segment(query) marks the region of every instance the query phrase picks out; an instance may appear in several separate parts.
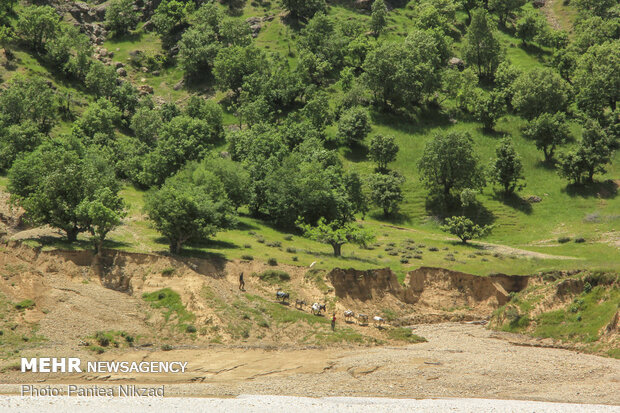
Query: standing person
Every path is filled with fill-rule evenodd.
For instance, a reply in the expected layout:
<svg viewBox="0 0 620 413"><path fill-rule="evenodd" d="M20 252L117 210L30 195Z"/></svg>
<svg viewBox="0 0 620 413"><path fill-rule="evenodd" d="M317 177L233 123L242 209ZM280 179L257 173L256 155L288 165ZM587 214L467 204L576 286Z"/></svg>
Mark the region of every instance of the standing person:
<svg viewBox="0 0 620 413"><path fill-rule="evenodd" d="M239 278L239 290L240 290L244 291L245 289L244 275L243 272L241 272Z"/></svg>
<svg viewBox="0 0 620 413"><path fill-rule="evenodd" d="M336 314L334 311L332 318L331 325L332 331L335 331L336 318Z"/></svg>

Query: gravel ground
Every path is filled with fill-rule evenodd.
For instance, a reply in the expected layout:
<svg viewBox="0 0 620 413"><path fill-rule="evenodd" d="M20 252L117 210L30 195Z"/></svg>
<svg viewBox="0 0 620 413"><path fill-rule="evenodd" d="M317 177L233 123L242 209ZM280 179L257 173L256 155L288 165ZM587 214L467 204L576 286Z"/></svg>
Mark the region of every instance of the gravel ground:
<svg viewBox="0 0 620 413"><path fill-rule="evenodd" d="M369 412L376 413L386 412L393 413L403 412L430 413L444 412L459 413L471 412L504 413L534 412L539 413L575 413L620 412L620 406L588 405L526 401L479 399L423 399L351 398L339 397L315 399L311 398L287 396L267 396L243 395L233 399L215 398L92 398L72 397L40 397L0 396L0 412L36 413L52 412L79 413L86 411L91 413L102 412L130 413L141 412L157 413L186 412L241 412L245 413L283 411L302 411L306 413L344 412L359 413Z"/></svg>

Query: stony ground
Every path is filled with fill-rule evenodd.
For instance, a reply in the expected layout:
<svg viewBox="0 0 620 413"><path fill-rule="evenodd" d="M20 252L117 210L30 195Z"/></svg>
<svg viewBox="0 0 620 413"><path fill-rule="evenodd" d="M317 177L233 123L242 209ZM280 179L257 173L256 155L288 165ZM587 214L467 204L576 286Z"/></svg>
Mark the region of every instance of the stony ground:
<svg viewBox="0 0 620 413"><path fill-rule="evenodd" d="M336 349L288 350L269 351L256 349L203 349L116 355L116 360L187 360L190 372L184 375L131 377L114 376L106 377L29 376L36 385L78 382L90 384L147 383L153 385L166 383L166 396L236 396L245 394L335 397L466 398L532 400L552 402L620 405L620 360L584 354L553 348L535 347L536 341L516 340L515 336L490 331L479 325L446 323L418 326L415 332L427 338L429 342L403 347L391 347ZM0 393L18 393L18 383L28 382L23 373L13 372L5 373L3 382L16 384L0 386Z"/></svg>

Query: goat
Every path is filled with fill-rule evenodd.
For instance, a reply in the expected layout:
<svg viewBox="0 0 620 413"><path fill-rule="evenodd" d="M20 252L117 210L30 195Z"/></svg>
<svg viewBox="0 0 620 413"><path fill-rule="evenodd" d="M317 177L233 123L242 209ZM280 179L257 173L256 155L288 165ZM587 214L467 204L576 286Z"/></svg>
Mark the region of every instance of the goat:
<svg viewBox="0 0 620 413"><path fill-rule="evenodd" d="M296 299L295 307L303 310L303 306L307 305L307 304L304 300Z"/></svg>
<svg viewBox="0 0 620 413"><path fill-rule="evenodd" d="M368 315L360 313L358 313L357 317L359 325L367 325L368 323Z"/></svg>
<svg viewBox="0 0 620 413"><path fill-rule="evenodd" d="M350 310L346 310L345 312L344 310L344 317L346 322L350 322L350 319L354 317L354 312Z"/></svg>
<svg viewBox="0 0 620 413"><path fill-rule="evenodd" d="M322 305L315 302L312 306L311 309L313 314L318 315L320 315L321 311L326 311L326 305L324 304Z"/></svg>
<svg viewBox="0 0 620 413"><path fill-rule="evenodd" d="M276 299L282 302L289 299L289 293L284 292L280 291L277 291L276 294Z"/></svg>
<svg viewBox="0 0 620 413"><path fill-rule="evenodd" d="M373 317L373 322L376 327L381 327L382 325L385 321L382 317L376 316Z"/></svg>

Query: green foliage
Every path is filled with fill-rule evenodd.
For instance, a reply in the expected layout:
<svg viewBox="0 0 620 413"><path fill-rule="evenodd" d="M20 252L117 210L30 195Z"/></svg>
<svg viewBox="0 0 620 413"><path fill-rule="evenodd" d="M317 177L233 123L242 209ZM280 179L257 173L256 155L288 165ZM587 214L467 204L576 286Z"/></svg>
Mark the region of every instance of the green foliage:
<svg viewBox="0 0 620 413"><path fill-rule="evenodd" d="M90 104L83 114L81 118L76 121L74 127L73 134L83 139L86 144L92 144L109 145L110 141L114 140L116 126L120 124L121 115L120 111L109 101L102 98Z"/></svg>
<svg viewBox="0 0 620 413"><path fill-rule="evenodd" d="M523 167L521 159L517 153L510 139L504 138L496 150L496 159L492 162L490 170L490 180L498 184L502 187L505 194L512 194L517 189L521 189L525 186L519 182L524 180L523 171Z"/></svg>
<svg viewBox="0 0 620 413"><path fill-rule="evenodd" d="M523 42L525 44L541 38L546 35L547 25L545 18L542 14L537 11L528 8L517 21L515 25L516 34Z"/></svg>
<svg viewBox="0 0 620 413"><path fill-rule="evenodd" d="M184 2L176 0L165 0L160 3L151 19L154 25L156 31L161 37L164 48L169 48L173 46L174 42L175 34L180 31L186 26L188 16L193 10L194 6L194 2Z"/></svg>
<svg viewBox="0 0 620 413"><path fill-rule="evenodd" d="M501 26L505 26L508 18L511 14L519 10L526 2L526 0L488 0L488 9L498 14L500 21Z"/></svg>
<svg viewBox="0 0 620 413"><path fill-rule="evenodd" d="M468 218L461 216L454 216L450 218L446 218L445 223L441 228L442 230L458 237L464 244L470 240L480 238L488 234L491 230L493 226L480 226L474 223Z"/></svg>
<svg viewBox="0 0 620 413"><path fill-rule="evenodd" d="M370 119L368 113L364 108L358 107L354 107L344 112L338 122L338 135L349 145L362 142L370 132L371 129L370 124Z"/></svg>
<svg viewBox="0 0 620 413"><path fill-rule="evenodd" d="M436 32L415 30L402 43L389 42L382 43L368 54L363 66L367 86L374 93L375 99L386 106L400 107L419 104L439 87L440 81L440 68L444 66L448 57L447 39Z"/></svg>
<svg viewBox="0 0 620 413"><path fill-rule="evenodd" d="M212 125L204 120L182 115L174 118L163 126L160 131L156 146L144 159L143 165L144 169L141 178L141 182L146 185L161 185L166 178L172 175L188 161L200 158L212 147L220 133L216 125Z"/></svg>
<svg viewBox="0 0 620 413"><path fill-rule="evenodd" d="M79 232L92 230L100 237L105 237L104 225L107 229L115 224L103 224L100 210L96 206L92 217L87 209L82 210L80 206L90 202L99 202L98 206L107 208L106 213L112 211L119 214L123 206L118 197L119 186L109 161L97 152L96 148L87 150L76 138L68 137L44 142L34 151L16 161L9 172L9 189L12 195L12 199L26 210L29 220L38 225L46 224L65 231L69 241L75 241Z"/></svg>
<svg viewBox="0 0 620 413"><path fill-rule="evenodd" d="M378 37L387 25L387 14L388 14L386 6L383 0L375 0L372 5L371 11L371 15L370 28L376 37Z"/></svg>
<svg viewBox="0 0 620 413"><path fill-rule="evenodd" d="M49 85L43 78L36 76L29 77L15 76L7 83L7 88L0 93L0 112L8 124L19 124L27 120L32 121L38 125L40 131L44 133L49 132L57 121L57 104L56 95Z"/></svg>
<svg viewBox="0 0 620 413"><path fill-rule="evenodd" d="M133 131L136 138L137 138L142 142L149 146L154 146L159 136L159 132L163 125L162 117L160 112L145 106L138 108L136 112L131 119L130 127Z"/></svg>
<svg viewBox="0 0 620 413"><path fill-rule="evenodd" d="M484 174L478 163L478 159L474 151L472 139L467 133L450 132L438 135L427 143L422 157L419 162L418 167L421 173L420 178L432 196L436 196L445 205L451 202L464 188L481 189L485 184Z"/></svg>
<svg viewBox="0 0 620 413"><path fill-rule="evenodd" d="M326 8L325 0L281 0L283 7L287 10L293 15L299 18L308 19L312 17L317 13L325 10Z"/></svg>
<svg viewBox="0 0 620 413"><path fill-rule="evenodd" d="M187 173L180 173L166 181L162 187L149 193L146 198L145 210L159 232L168 240L171 253L180 254L183 244L191 240L203 240L213 235L220 230L234 226L236 220L229 201L226 196L221 183L212 173L209 177L206 173L194 181L192 176Z"/></svg>
<svg viewBox="0 0 620 413"><path fill-rule="evenodd" d="M60 17L52 6L29 6L24 8L20 11L18 20L16 24L16 31L33 50L38 53L42 53L44 49L44 45L46 41L53 39L56 35L60 27Z"/></svg>
<svg viewBox="0 0 620 413"><path fill-rule="evenodd" d="M298 225L306 237L322 243L328 244L332 246L334 252L334 256L338 257L341 256L341 249L343 244L352 243L362 245L366 245L374 240L374 235L368 230L360 226L353 223L341 223L337 221L328 222L322 217L315 226L307 225L298 220Z"/></svg>
<svg viewBox="0 0 620 413"><path fill-rule="evenodd" d="M571 136L565 114L560 112L555 114L544 113L529 122L523 132L525 137L534 141L538 149L543 151L546 162L550 162L553 158L556 147L565 143L570 140Z"/></svg>
<svg viewBox="0 0 620 413"><path fill-rule="evenodd" d="M402 186L406 179L401 175L395 172L391 172L387 174L376 173L369 176L368 181L368 185L370 193L370 199L374 205L380 207L383 211L383 216L386 217L392 216L398 211L400 203L403 201Z"/></svg>
<svg viewBox="0 0 620 413"><path fill-rule="evenodd" d="M37 146L43 142L44 136L39 130L38 125L28 119L22 123L5 127L0 120L0 171L7 171L18 157L34 150Z"/></svg>
<svg viewBox="0 0 620 413"><path fill-rule="evenodd" d="M35 302L33 300L29 299L25 299L25 300L18 302L20 303L15 304L15 308L18 310L22 310L29 309L35 306Z"/></svg>
<svg viewBox="0 0 620 413"><path fill-rule="evenodd" d="M409 343L419 343L428 342L425 338L414 334L410 328L401 327L397 327L388 330L388 337L393 340L402 341Z"/></svg>
<svg viewBox="0 0 620 413"><path fill-rule="evenodd" d="M107 66L100 62L93 62L90 66L85 78L85 85L92 93L98 97L103 97L110 98L114 93L117 86L117 75L115 69L111 66Z"/></svg>
<svg viewBox="0 0 620 413"><path fill-rule="evenodd" d="M131 0L112 0L106 8L105 17L105 24L107 29L113 32L115 36L121 36L128 33L135 28L139 21L139 15L134 9L134 2Z"/></svg>
<svg viewBox="0 0 620 413"><path fill-rule="evenodd" d="M578 60L575 71L574 78L577 105L583 112L596 119L601 119L607 108L615 109L620 97L620 61L617 57L620 53L620 41L616 40L612 42L607 42L601 45L594 45L583 55Z"/></svg>
<svg viewBox="0 0 620 413"><path fill-rule="evenodd" d="M487 11L484 9L477 9L472 12L471 22L467 31L466 40L463 52L465 59L469 64L474 66L477 73L480 77L492 78L501 60L501 53L500 44Z"/></svg>
<svg viewBox="0 0 620 413"><path fill-rule="evenodd" d="M219 88L224 91L231 90L238 94L238 89L243 85L244 77L263 70L267 65L266 58L263 51L253 46L241 47L243 46L232 46L220 50L213 64L213 73Z"/></svg>
<svg viewBox="0 0 620 413"><path fill-rule="evenodd" d="M287 272L279 270L266 270L261 273L257 275L261 281L267 282L272 284L290 281L291 277Z"/></svg>
<svg viewBox="0 0 620 413"><path fill-rule="evenodd" d="M495 92L492 92L488 95L482 93L478 93L473 103L474 107L474 114L477 120L482 123L486 130L493 130L494 127L498 119L504 115L506 111L506 102L503 94Z"/></svg>
<svg viewBox="0 0 620 413"><path fill-rule="evenodd" d="M181 40L179 42L179 64L188 78L192 78L212 69L221 46L217 41L216 33L208 26L206 27L192 27L183 33Z"/></svg>
<svg viewBox="0 0 620 413"><path fill-rule="evenodd" d="M563 155L560 160L558 173L563 177L575 184L580 184L584 182L592 183L595 173L606 173L605 165L610 162L612 153L611 145L605 132L596 121L589 120L585 127L581 143L578 148Z"/></svg>
<svg viewBox="0 0 620 413"><path fill-rule="evenodd" d="M394 137L390 136L376 135L370 140L369 154L369 158L377 164L377 170L381 172L386 172L389 163L395 161L399 150L399 148L395 141Z"/></svg>
<svg viewBox="0 0 620 413"><path fill-rule="evenodd" d="M187 323L192 323L195 319L195 315L187 310L183 304L178 293L169 288L166 288L149 293L143 293L142 298L154 308L160 309L164 309L163 315L167 322L173 315L176 316L176 321L179 327L185 330L187 329Z"/></svg>
<svg viewBox="0 0 620 413"><path fill-rule="evenodd" d="M549 68L545 69L536 69L530 72L521 74L513 83L514 94L512 100L512 105L516 111L527 119L530 120L544 113L548 113L553 114L565 110L569 102L569 98L571 91L570 85L555 72Z"/></svg>
<svg viewBox="0 0 620 413"><path fill-rule="evenodd" d="M62 25L58 35L46 42L45 47L46 52L45 59L68 77L81 80L85 78L91 63L92 47L89 38L76 27L68 25Z"/></svg>

